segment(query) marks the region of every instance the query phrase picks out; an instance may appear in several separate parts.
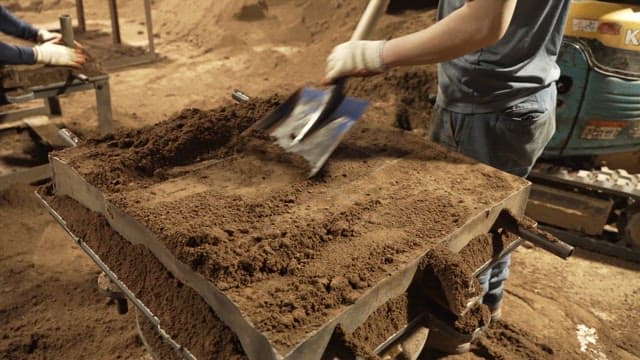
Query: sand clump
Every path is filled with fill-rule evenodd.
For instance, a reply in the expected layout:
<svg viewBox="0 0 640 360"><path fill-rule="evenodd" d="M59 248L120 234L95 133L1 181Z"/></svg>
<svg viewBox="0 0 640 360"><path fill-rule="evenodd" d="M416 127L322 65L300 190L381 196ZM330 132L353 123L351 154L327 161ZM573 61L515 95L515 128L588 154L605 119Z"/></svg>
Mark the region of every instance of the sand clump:
<svg viewBox="0 0 640 360"><path fill-rule="evenodd" d="M244 21L254 21L263 19L267 16L268 10L268 5L266 0L252 0L248 1L244 1L238 2L239 9L234 13L234 18Z"/></svg>
<svg viewBox="0 0 640 360"><path fill-rule="evenodd" d="M85 146L80 149L85 167L90 166L85 175L90 183L106 191L115 192L121 191L134 181L151 182L166 179L166 167L179 166L201 161L226 158L234 154L234 148L224 146L239 141L240 134L251 126L254 122L276 107L280 103L279 96L266 99L259 99L247 104L234 104L211 110L185 109L172 117L156 125L133 130L122 130L115 134L88 140ZM109 171L99 171L106 163Z"/></svg>
<svg viewBox="0 0 640 360"><path fill-rule="evenodd" d="M511 215L503 213L490 233L474 238L457 254L452 253L444 246L437 246L423 257L411 287L401 296L390 300L375 311L353 333L347 334L341 328L336 329L324 358L329 359L335 356L347 358L361 357L367 359L379 359L371 351L406 326L408 322L421 316L426 327L446 327L445 331L461 338L474 338L479 334L473 334L479 329L483 329L481 339L476 342L479 348L502 341L505 348L509 347L507 332L515 336L513 340L517 347L516 352L520 354L554 354L550 347L526 339L532 336L522 329L513 330L512 325L502 324L489 328L490 311L486 305L479 304L472 307L461 316L454 315L448 308L447 301L453 301L453 308L467 305L466 301L478 295L479 286L473 272L482 267L489 259L497 257L510 244L518 238L502 232L502 224L506 221L510 221ZM511 353L505 350L500 356ZM498 354L497 349L492 349L492 353Z"/></svg>
<svg viewBox="0 0 640 360"><path fill-rule="evenodd" d="M486 356L495 359L512 359L516 358L529 359L553 359L557 358L556 352L546 344L536 341L534 337L525 330L511 324L504 322L499 322L489 329L479 341L477 345L480 353L486 354Z"/></svg>

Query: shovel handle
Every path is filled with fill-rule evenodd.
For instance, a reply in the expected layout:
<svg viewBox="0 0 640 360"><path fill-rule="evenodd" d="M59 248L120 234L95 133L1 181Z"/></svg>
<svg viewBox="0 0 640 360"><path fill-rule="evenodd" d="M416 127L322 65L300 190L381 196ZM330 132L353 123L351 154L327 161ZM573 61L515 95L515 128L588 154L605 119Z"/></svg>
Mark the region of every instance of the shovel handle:
<svg viewBox="0 0 640 360"><path fill-rule="evenodd" d="M370 34L372 30L375 26L377 22L384 12L388 6L390 0L370 0L351 38L352 41L363 40L367 38Z"/></svg>
<svg viewBox="0 0 640 360"><path fill-rule="evenodd" d="M308 121L306 125L297 133L291 144L295 145L301 142L306 136L326 123L331 119L331 115L336 111L345 98L345 90L347 78L346 76L335 81L329 89L329 97L323 105L322 109L318 116L312 121ZM370 0L353 33L351 39L353 41L366 39L387 7L390 0Z"/></svg>
<svg viewBox="0 0 640 360"><path fill-rule="evenodd" d="M390 0L370 0L353 33L351 39L352 41L363 40L368 37L382 15L385 11L389 4ZM330 105L335 105L332 103L341 103L344 99L344 89L346 85L346 78L340 78L334 84L335 88L332 91L331 101L329 101ZM327 107L331 108L333 107L329 106Z"/></svg>

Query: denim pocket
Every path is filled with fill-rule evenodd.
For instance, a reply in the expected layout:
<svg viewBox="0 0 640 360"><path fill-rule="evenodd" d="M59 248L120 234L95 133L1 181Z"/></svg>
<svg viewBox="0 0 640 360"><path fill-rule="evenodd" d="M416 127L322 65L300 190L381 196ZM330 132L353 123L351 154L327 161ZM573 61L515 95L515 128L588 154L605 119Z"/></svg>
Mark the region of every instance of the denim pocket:
<svg viewBox="0 0 640 360"><path fill-rule="evenodd" d="M507 118L516 121L533 122L541 117L550 110L547 106L539 101L530 98L522 102L512 106L501 113L501 117Z"/></svg>
<svg viewBox="0 0 640 360"><path fill-rule="evenodd" d="M454 130L452 127L452 113L447 110L437 106L432 109L432 118L430 132L430 140L452 150L457 149L457 141L454 135Z"/></svg>
<svg viewBox="0 0 640 360"><path fill-rule="evenodd" d="M541 155L545 147L552 137L555 131L555 108L547 109L544 104L531 102L523 102L499 114L496 126L496 130L502 140L499 151L503 153L499 157L505 169L522 177L527 174L537 158Z"/></svg>

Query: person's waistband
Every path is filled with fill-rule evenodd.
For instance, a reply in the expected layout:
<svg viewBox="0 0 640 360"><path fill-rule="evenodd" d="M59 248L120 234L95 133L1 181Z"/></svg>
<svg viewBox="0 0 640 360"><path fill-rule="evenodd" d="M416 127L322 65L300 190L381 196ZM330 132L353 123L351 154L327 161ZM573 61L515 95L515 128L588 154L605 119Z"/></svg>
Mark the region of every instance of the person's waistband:
<svg viewBox="0 0 640 360"><path fill-rule="evenodd" d="M512 94L512 97L507 98L492 102L478 103L467 101L449 101L444 98L439 90L436 100L436 106L446 109L453 112L465 114L475 114L500 112L528 100L532 97L547 99L552 102L556 101L556 93L555 83L537 88L520 89Z"/></svg>

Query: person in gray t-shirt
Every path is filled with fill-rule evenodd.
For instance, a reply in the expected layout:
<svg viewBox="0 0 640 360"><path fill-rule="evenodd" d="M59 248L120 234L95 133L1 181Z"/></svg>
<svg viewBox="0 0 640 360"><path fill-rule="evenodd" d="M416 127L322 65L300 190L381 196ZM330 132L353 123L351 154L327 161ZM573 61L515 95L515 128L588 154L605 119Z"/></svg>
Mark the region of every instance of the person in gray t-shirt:
<svg viewBox="0 0 640 360"><path fill-rule="evenodd" d="M499 169L523 177L527 175L555 131L556 90L554 85L560 74L556 61L571 0L538 1L494 0L440 0L437 23L421 31L386 41L351 41L338 45L328 57L325 83L330 83L345 76L370 76L398 66L438 63L439 90L431 123L430 135L432 140ZM507 257L478 277L485 292L483 302L490 307L493 321L500 319L504 284L509 272L510 257ZM450 352L463 352L469 349L469 343L444 342L437 348Z"/></svg>

